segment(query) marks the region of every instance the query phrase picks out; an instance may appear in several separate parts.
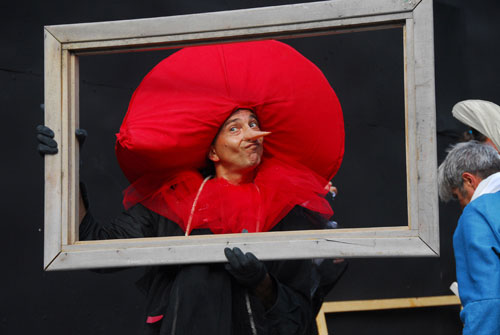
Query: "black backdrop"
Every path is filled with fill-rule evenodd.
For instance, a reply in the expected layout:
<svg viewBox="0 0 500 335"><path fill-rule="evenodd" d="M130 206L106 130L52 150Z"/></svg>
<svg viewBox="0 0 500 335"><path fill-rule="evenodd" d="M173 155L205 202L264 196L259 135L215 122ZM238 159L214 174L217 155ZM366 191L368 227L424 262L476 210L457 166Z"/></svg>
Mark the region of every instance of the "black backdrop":
<svg viewBox="0 0 500 335"><path fill-rule="evenodd" d="M43 121L43 26L48 25L164 16L285 4L305 1L126 1L104 2L20 1L0 4L0 101L2 120L1 140L3 152L1 164L2 213L0 296L0 334L137 334L141 323L143 299L133 282L142 274L139 268L104 275L87 271L43 272L43 161L35 151L34 127ZM395 63L401 62L399 31L322 37L314 41L292 40L287 41L320 66L337 92L344 108L347 136L345 161L334 181L341 191L334 203L336 221L346 227L381 225L399 225L406 219L404 174L400 173L404 158L402 152L402 120L389 112L401 108L401 86L387 84L401 80L402 72L393 72L389 81L387 69L398 68L387 57L396 53ZM496 77L500 70L499 58L500 23L494 19L500 11L500 3L493 1L439 0L434 3L437 122L439 161L443 158L445 149L465 128L451 117L451 107L459 100L476 98L500 102L500 85ZM86 145L83 176L90 184L92 205L103 219L120 209L120 191L127 185L111 159L113 138L130 96L140 79L163 54L136 56L124 56L115 67L115 58L103 56L81 60L82 126L88 128L91 135ZM459 215L458 204L440 205L441 258L350 259L349 270L329 296L329 300L364 299L440 295L450 294L448 287L455 279L451 237ZM336 314L327 316L329 329L337 334L459 334L458 307L392 311ZM124 75L127 64L137 65L138 70ZM388 113L368 113L369 109Z"/></svg>

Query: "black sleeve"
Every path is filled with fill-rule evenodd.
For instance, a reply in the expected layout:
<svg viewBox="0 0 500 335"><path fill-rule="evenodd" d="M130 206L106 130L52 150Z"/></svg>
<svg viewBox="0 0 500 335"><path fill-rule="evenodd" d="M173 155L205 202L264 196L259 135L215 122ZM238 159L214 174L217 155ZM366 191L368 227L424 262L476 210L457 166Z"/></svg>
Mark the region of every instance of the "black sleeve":
<svg viewBox="0 0 500 335"><path fill-rule="evenodd" d="M87 213L80 224L79 230L80 240L97 240L110 239L131 238L152 237L157 236L158 214L154 213L143 206L138 204L123 213L109 223L101 223L96 220L89 211Z"/></svg>
<svg viewBox="0 0 500 335"><path fill-rule="evenodd" d="M276 277L283 277L284 273L279 273L278 276L272 275L272 278L276 286L277 296L275 304L270 309L266 311L264 316L270 325L271 330L271 334L286 334L295 335L310 334L315 328L313 310L313 302L309 291L314 284L314 279L311 272L312 268L309 265L307 260L302 261L287 261L281 262L284 266L283 270L286 268L290 270L293 269L300 275L293 276L290 272L282 282ZM283 264L285 263L293 263L291 264Z"/></svg>
<svg viewBox="0 0 500 335"><path fill-rule="evenodd" d="M345 264L334 264L332 260L326 260L320 263L311 259L293 260L266 262L266 266L275 283L277 291L276 303L265 313L265 317L271 325L272 334L290 334L297 335L317 333L315 319L324 298L345 270ZM297 206L272 230L279 231L313 229L322 229L326 227L327 220L315 213Z"/></svg>

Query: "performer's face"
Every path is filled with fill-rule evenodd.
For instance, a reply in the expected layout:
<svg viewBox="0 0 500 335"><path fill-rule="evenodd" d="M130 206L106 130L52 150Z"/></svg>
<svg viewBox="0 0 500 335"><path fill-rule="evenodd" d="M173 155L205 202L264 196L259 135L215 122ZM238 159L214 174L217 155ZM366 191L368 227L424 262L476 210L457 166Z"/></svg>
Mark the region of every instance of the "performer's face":
<svg viewBox="0 0 500 335"><path fill-rule="evenodd" d="M452 190L453 197L459 202L460 206L463 210L468 203L470 203L470 199L471 201L474 192L468 189L465 189L465 192L463 192L457 188L456 188Z"/></svg>
<svg viewBox="0 0 500 335"><path fill-rule="evenodd" d="M245 109L240 109L233 113L225 122L220 129L218 134L209 152L209 159L213 161L216 166L221 166L225 171L238 172L246 172L251 171L260 164L263 151L263 136L269 134L269 132L260 131L260 127L259 122L256 116L251 110Z"/></svg>

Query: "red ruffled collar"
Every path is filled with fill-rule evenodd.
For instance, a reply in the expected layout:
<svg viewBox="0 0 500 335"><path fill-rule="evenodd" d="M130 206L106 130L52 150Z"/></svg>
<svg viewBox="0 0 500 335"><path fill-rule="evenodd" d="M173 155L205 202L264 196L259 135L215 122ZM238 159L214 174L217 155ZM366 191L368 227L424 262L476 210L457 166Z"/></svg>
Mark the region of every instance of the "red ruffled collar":
<svg viewBox="0 0 500 335"><path fill-rule="evenodd" d="M190 221L190 230L202 228L209 228L214 234L233 233L241 233L244 229L250 232L270 231L296 204L321 214L327 219L334 213L325 198L327 181L306 167L297 165L293 166L273 158L265 158L259 167L253 183L238 185L233 185L221 178L210 179L200 188L204 179L198 171L183 171L169 176L153 175L143 176L127 188L124 192L124 205L126 209L138 203L163 216L175 222L185 231Z"/></svg>

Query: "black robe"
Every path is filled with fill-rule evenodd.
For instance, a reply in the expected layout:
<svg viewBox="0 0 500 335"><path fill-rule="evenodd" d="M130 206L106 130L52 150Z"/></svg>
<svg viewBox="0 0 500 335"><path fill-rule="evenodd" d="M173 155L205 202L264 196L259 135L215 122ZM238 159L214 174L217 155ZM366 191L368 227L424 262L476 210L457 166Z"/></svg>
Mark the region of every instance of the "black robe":
<svg viewBox="0 0 500 335"><path fill-rule="evenodd" d="M147 268L146 275L137 283L147 296L147 303L144 319L144 334L176 335L215 334L220 335L317 334L315 318L325 296L345 270L345 263L335 264L330 260L325 260L321 263L310 260L268 261L264 262L277 290L277 298L275 304L267 311L258 298L247 289L238 284L224 268L224 264L200 264L157 266ZM172 236L183 236L184 233L177 224L139 204L130 209L108 224L99 224L88 211L80 226L80 240L87 240ZM326 221L315 213L297 206L271 230L276 231L314 229L326 228ZM192 235L212 233L205 229L193 230ZM147 317L155 317L156 322L146 323Z"/></svg>

